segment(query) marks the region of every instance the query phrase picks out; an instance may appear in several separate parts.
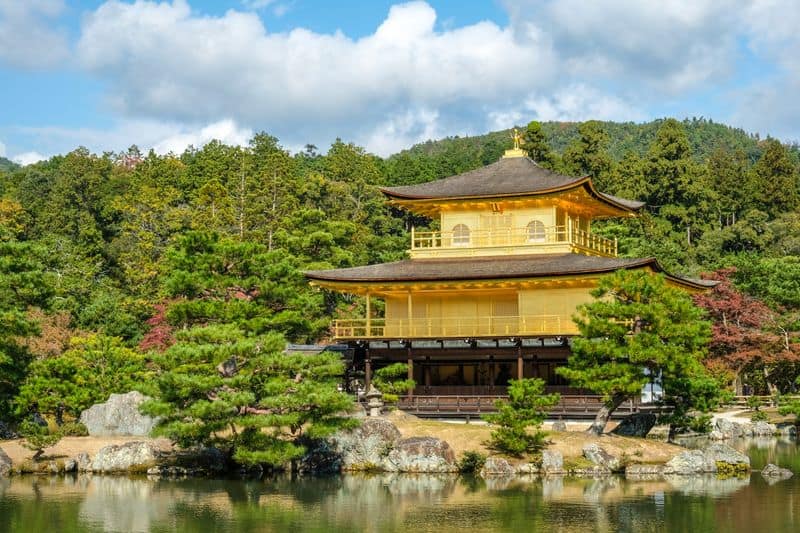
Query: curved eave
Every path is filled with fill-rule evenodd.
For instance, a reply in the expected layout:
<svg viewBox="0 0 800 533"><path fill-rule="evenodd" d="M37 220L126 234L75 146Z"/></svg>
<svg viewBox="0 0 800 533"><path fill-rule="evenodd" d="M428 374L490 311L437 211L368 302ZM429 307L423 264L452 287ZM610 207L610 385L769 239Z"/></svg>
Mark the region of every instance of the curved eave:
<svg viewBox="0 0 800 533"><path fill-rule="evenodd" d="M714 287L717 282L684 278L667 273L654 258L639 259L624 265L611 265L604 267L581 268L568 271L501 273L474 274L451 278L441 274L430 275L418 274L371 276L367 273L355 272L349 276L341 270L319 271L307 271L303 273L314 285L339 291L360 293L371 287L392 285L399 287L422 284L461 284L495 282L552 280L570 278L583 278L601 276L622 269L630 270L644 268L663 274L669 283L694 293L708 290Z"/></svg>
<svg viewBox="0 0 800 533"><path fill-rule="evenodd" d="M590 177L587 176L561 186L531 191L485 195L433 196L414 195L398 193L388 188L380 188L381 192L389 198L392 204L411 210L418 206L422 207L421 211L425 211L427 206L449 202L482 200L486 201L531 198L570 191L582 186L593 197L599 201L626 214L633 216L644 206L645 202L629 201L632 205L627 205L615 197L601 192L596 189Z"/></svg>

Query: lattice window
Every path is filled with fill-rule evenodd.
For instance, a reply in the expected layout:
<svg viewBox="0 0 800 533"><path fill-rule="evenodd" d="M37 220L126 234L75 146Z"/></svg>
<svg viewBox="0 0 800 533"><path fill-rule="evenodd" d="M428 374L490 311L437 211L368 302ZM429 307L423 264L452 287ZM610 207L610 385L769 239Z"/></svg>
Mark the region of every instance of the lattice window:
<svg viewBox="0 0 800 533"><path fill-rule="evenodd" d="M528 242L545 242L546 238L545 226L542 222L537 220L532 220L527 226L527 238Z"/></svg>

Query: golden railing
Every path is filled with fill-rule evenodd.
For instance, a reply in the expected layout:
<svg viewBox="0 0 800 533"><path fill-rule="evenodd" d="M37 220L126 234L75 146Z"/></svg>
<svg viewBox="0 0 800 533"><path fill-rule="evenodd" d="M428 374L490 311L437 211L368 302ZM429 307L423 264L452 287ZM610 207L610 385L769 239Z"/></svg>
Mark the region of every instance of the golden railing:
<svg viewBox="0 0 800 533"><path fill-rule="evenodd" d="M502 316L433 318L387 319L380 318L335 320L333 324L333 337L340 339L392 338L396 339L425 338L434 339L449 338L512 337L519 336L576 334L578 330L570 318L557 315L529 315L525 316Z"/></svg>
<svg viewBox="0 0 800 533"><path fill-rule="evenodd" d="M421 250L430 251L437 249L473 249L499 247L544 247L556 244L570 244L591 251L610 256L617 256L617 240L613 240L567 225L568 226L542 226L536 229L526 228L510 228L472 229L468 232L446 231L417 231L412 228L411 251Z"/></svg>

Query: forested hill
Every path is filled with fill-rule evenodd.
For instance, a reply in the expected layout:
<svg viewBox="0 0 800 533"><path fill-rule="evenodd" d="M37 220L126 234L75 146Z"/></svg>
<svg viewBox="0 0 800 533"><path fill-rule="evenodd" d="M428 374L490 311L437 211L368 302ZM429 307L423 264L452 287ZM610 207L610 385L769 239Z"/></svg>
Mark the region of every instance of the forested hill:
<svg viewBox="0 0 800 533"><path fill-rule="evenodd" d="M389 176L398 184L410 184L448 176L495 162L510 144L511 129L468 137L449 137L417 144L388 158L390 166L412 169L411 173ZM692 118L681 121L689 143L692 158L699 162L706 160L714 151L722 149L732 152L741 151L749 162L754 163L762 154L762 144L759 135L706 119ZM644 123L622 122L597 122L608 135L607 153L612 159L620 161L627 155L645 156L665 119L660 119ZM554 153L563 154L567 147L579 138L578 128L582 123L572 122L541 122L541 129ZM429 167L419 169L413 162L420 159L428 161ZM786 146L796 159L800 151L797 145Z"/></svg>
<svg viewBox="0 0 800 533"><path fill-rule="evenodd" d="M5 171L9 171L14 169L18 167L18 165L12 161L4 157L0 157L0 172Z"/></svg>
<svg viewBox="0 0 800 533"><path fill-rule="evenodd" d="M323 155L309 145L305 151L291 155L275 137L259 132L246 147L215 142L177 154L142 153L135 147L120 153L94 154L84 148L31 165L0 167L0 246L3 256L13 256L45 275L47 298L37 302L55 326L66 324L60 338L66 339L78 332L94 332L121 338L133 346L154 331L153 319L183 324L187 317L155 311L183 292L198 295L197 284L212 283L245 256L259 259L246 265L259 288L241 292L263 302L259 316L249 320L294 340L309 341L324 337L331 317L363 313L350 298L311 289L302 274L302 269L337 268L402 259L407 252L411 224L421 228L433 222L388 208L378 186L428 181L492 163L512 144L508 130L475 137L426 142L384 159L337 139ZM800 260L800 177L797 148L705 120L678 121L670 119L645 124L589 122L579 124L547 123L521 126L526 148L539 164L569 175L590 175L601 190L649 204L641 218L598 224L594 230L619 239L621 254L639 257L655 256L671 273L692 275L735 264L741 273L740 284L772 305L800 309ZM11 286L6 297L0 282L0 305L28 306ZM170 279L175 271L193 271L192 261L209 279ZM203 291L211 300L226 292ZM224 262L213 261L216 253L227 256Z"/></svg>

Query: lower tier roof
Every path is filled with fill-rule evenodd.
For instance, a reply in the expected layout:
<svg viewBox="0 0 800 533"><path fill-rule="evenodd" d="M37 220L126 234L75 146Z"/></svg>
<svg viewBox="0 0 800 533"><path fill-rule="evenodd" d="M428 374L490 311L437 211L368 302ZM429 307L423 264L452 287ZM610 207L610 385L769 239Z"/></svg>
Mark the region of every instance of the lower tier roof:
<svg viewBox="0 0 800 533"><path fill-rule="evenodd" d="M707 289L716 285L716 281L683 278L667 274L655 258L614 258L584 255L575 253L537 254L500 257L470 257L439 259L409 259L395 262L340 269L305 271L306 277L323 285L341 283L413 282L434 281L459 281L497 279L513 279L609 273L621 269L649 268L657 272L662 272L675 283L697 290Z"/></svg>

